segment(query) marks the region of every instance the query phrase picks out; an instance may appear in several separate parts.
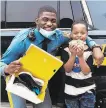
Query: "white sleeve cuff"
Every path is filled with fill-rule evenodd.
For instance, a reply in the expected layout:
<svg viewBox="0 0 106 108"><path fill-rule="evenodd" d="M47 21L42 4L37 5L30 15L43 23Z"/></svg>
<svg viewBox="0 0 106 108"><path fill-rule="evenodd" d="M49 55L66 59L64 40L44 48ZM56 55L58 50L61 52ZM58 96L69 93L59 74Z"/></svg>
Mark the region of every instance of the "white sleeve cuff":
<svg viewBox="0 0 106 108"><path fill-rule="evenodd" d="M8 64L6 64L2 62L0 62L0 75L5 77L5 75L4 70L7 65Z"/></svg>

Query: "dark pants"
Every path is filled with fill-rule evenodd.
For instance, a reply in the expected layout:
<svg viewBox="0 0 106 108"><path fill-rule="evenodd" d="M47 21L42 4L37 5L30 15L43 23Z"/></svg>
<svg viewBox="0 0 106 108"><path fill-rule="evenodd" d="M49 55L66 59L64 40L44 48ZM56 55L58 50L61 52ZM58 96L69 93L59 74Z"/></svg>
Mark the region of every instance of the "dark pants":
<svg viewBox="0 0 106 108"><path fill-rule="evenodd" d="M80 97L75 99L69 100L66 99L65 102L67 108L94 108L95 104L95 95L92 93L87 93L87 92Z"/></svg>

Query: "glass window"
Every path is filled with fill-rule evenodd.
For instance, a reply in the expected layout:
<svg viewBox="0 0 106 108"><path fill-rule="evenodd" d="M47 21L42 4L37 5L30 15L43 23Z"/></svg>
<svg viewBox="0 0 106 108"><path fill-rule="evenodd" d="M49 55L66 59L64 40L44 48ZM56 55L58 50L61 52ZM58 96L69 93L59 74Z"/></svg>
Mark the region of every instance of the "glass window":
<svg viewBox="0 0 106 108"><path fill-rule="evenodd" d="M1 1L0 3L1 7L1 21L5 21L5 1Z"/></svg>
<svg viewBox="0 0 106 108"><path fill-rule="evenodd" d="M87 5L89 9L90 15L91 16L94 27L95 28L102 30L106 30L106 1L86 1Z"/></svg>
<svg viewBox="0 0 106 108"><path fill-rule="evenodd" d="M82 8L81 2L79 1L71 1L70 0L72 9L73 15L73 19L76 20L80 20L84 19Z"/></svg>
<svg viewBox="0 0 106 108"><path fill-rule="evenodd" d="M37 17L39 8L45 5L49 5L53 7L57 10L57 1L8 1L7 4L7 22L34 22L36 17Z"/></svg>
<svg viewBox="0 0 106 108"><path fill-rule="evenodd" d="M71 28L71 26L73 22L73 16L71 6L70 1L60 1L60 15L59 28Z"/></svg>

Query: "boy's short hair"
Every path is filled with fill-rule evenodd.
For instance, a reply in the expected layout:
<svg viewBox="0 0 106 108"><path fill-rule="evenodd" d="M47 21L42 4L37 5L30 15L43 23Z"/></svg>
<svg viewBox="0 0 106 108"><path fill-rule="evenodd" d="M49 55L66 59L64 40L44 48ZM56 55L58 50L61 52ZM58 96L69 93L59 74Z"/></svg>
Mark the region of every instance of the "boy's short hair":
<svg viewBox="0 0 106 108"><path fill-rule="evenodd" d="M73 30L73 26L76 24L82 24L86 26L86 30L88 31L88 24L83 20L76 20L78 21L74 21L71 27L71 32Z"/></svg>
<svg viewBox="0 0 106 108"><path fill-rule="evenodd" d="M51 6L46 5L46 6L41 7L38 12L38 18L40 15L41 14L44 12L51 12L56 14L57 16L57 13L55 9Z"/></svg>

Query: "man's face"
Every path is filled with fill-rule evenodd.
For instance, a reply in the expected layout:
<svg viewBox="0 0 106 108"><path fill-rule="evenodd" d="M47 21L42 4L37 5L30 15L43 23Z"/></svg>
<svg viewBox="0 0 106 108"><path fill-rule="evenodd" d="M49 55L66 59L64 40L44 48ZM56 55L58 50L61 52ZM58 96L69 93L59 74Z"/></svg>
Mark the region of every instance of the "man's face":
<svg viewBox="0 0 106 108"><path fill-rule="evenodd" d="M41 28L48 31L51 31L57 28L57 21L56 14L51 12L44 12L39 15L39 16L36 20L36 22L38 29Z"/></svg>
<svg viewBox="0 0 106 108"><path fill-rule="evenodd" d="M73 24L72 36L71 34L72 38L72 39L76 40L81 39L79 40L85 41L87 36L87 32L88 33L85 25L83 24L75 24L74 26Z"/></svg>

